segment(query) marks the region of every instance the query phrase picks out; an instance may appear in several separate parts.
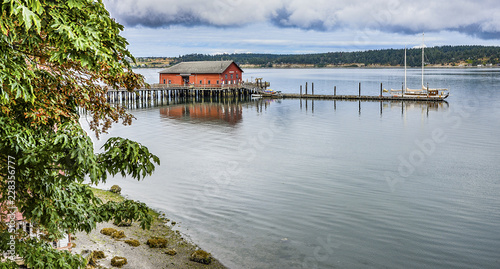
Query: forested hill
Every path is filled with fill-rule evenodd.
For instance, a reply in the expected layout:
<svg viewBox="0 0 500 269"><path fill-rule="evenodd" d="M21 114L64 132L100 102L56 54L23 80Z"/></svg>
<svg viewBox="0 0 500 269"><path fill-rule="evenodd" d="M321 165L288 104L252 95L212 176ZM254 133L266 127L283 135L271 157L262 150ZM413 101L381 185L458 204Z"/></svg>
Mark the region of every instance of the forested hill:
<svg viewBox="0 0 500 269"><path fill-rule="evenodd" d="M374 50L354 52L335 52L312 54L292 54L288 55L270 54L226 54L212 55L194 54L186 55L170 59L170 64L173 64L186 61L203 61L226 60L233 60L241 65L253 65L259 67L267 67L293 65L306 65L318 67L333 66L400 66L404 64L404 49L386 49L382 50ZM439 47L425 48L425 63L429 65L473 66L482 65L490 65L497 66L500 62L500 47L490 46L443 46ZM421 66L421 48L407 49L407 62L408 66Z"/></svg>

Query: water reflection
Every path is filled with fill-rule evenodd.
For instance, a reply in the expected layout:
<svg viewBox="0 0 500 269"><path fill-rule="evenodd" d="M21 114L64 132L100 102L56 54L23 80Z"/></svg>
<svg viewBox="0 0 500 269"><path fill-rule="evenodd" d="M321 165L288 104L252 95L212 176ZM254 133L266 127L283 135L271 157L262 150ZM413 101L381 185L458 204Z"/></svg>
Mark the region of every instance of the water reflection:
<svg viewBox="0 0 500 269"><path fill-rule="evenodd" d="M174 105L160 109L160 114L165 117L172 119L202 122L218 122L228 124L233 126L241 122L242 118L242 105L238 103L231 104L213 103L192 103L190 104L182 104Z"/></svg>
<svg viewBox="0 0 500 269"><path fill-rule="evenodd" d="M427 116L429 115L429 112L444 112L448 111L449 107L448 102L444 101L440 102L426 101L386 101L346 100L333 100L333 105L334 111L337 111L337 103L358 103L358 112L361 116L362 108L362 103L379 103L379 112L382 117L385 110L389 110L400 109L402 114L412 111L419 111ZM300 99L300 109L304 109L309 112L309 108L314 114L315 104L315 100ZM321 102L325 100L319 100Z"/></svg>
<svg viewBox="0 0 500 269"><path fill-rule="evenodd" d="M257 112L261 112L267 109L275 100L269 99L251 99L244 101L225 100L222 102L188 102L172 104L166 107L160 108L160 115L166 118L190 122L202 122L225 124L232 126L238 125L243 120L243 108L249 108L256 109Z"/></svg>

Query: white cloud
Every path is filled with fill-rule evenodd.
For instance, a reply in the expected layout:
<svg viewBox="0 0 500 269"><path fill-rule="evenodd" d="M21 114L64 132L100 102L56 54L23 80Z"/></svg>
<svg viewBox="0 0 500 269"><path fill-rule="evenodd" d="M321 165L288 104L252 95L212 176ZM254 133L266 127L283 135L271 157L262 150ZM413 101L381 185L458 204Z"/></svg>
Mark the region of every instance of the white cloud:
<svg viewBox="0 0 500 269"><path fill-rule="evenodd" d="M369 29L385 32L410 33L448 30L457 31L484 39L500 39L500 6L497 1L489 0L451 0L436 1L432 0L411 1L395 0L242 0L182 0L105 0L105 4L112 14L118 21L127 26L134 26L141 25L152 28L167 27L174 25L194 26L207 25L213 27L241 27L249 24L260 23L272 23L278 27L289 28L311 29L319 31L335 31L340 29L359 30Z"/></svg>

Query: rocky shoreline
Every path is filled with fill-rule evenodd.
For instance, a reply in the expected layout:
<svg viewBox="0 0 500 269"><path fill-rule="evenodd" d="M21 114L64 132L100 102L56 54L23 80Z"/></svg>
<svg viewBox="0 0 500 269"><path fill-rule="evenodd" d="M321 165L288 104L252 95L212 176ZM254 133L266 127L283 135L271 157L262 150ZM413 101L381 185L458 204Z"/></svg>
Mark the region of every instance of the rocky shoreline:
<svg viewBox="0 0 500 269"><path fill-rule="evenodd" d="M127 263L120 268L127 269L144 269L175 268L195 268L218 269L227 268L216 259L210 256L207 260L199 257L200 253L206 255L206 252L202 251L194 244L185 239L180 232L175 230L175 221L170 220L154 211L150 210L153 220L150 230L143 230L138 223L132 223L125 226L121 224L116 225L111 222L105 223L99 223L96 228L88 234L84 232L80 232L74 235L74 245L72 252L77 254L88 255L95 251L103 251L105 258L95 260L95 265L86 268L117 268L111 265L113 257L121 257L126 258ZM95 195L105 201L112 200L117 202L125 199L118 194L97 189L93 189ZM117 236L107 235L100 232L106 228L112 228L118 231L123 231L123 235ZM150 247L152 240L149 239L159 239L167 243L156 247ZM133 240L137 240L141 245L128 244Z"/></svg>

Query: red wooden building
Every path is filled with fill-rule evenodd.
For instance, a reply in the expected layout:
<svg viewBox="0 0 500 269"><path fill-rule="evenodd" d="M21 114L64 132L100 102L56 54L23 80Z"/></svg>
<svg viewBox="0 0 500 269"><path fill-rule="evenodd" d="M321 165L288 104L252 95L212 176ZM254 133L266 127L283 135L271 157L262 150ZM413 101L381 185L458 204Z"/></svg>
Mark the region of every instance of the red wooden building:
<svg viewBox="0 0 500 269"><path fill-rule="evenodd" d="M159 83L162 84L187 85L211 85L211 86L240 84L242 81L242 76L243 70L233 61L199 61L197 62L183 62L168 68L160 72L159 73Z"/></svg>

